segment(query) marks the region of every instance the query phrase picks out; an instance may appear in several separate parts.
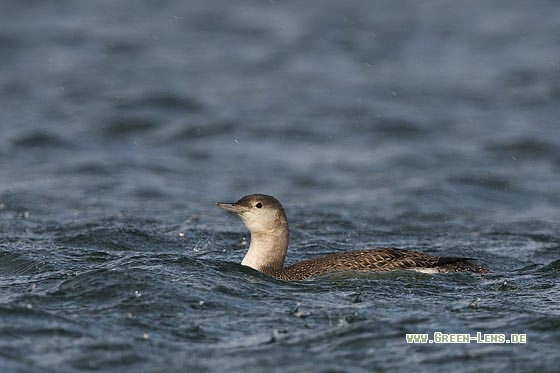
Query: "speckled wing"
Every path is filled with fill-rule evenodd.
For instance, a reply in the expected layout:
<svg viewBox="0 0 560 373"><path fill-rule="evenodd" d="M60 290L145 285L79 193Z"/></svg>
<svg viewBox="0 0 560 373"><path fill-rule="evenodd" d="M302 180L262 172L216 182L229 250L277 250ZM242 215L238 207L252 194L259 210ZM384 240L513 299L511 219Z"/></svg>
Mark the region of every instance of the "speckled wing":
<svg viewBox="0 0 560 373"><path fill-rule="evenodd" d="M466 271L481 272L473 269L473 265L469 262L469 258L443 257L434 256L420 252L393 248L378 248L373 249L332 254L313 259L300 262L290 266L280 271L272 271L269 273L275 277L290 280L299 280L331 272L348 271L389 271L405 269L435 269L442 272ZM466 263L456 269L458 263Z"/></svg>

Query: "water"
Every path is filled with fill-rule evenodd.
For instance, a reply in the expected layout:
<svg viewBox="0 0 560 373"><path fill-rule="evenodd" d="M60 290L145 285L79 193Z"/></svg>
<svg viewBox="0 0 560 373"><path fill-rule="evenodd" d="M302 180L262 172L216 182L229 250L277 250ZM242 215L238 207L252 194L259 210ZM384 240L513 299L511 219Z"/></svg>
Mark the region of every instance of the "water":
<svg viewBox="0 0 560 373"><path fill-rule="evenodd" d="M0 368L2 372L77 371L349 371L512 371L556 371L560 336L559 276L560 178L560 61L558 52L560 8L554 1L417 2L413 1L327 1L316 4L293 1L118 1L4 1L0 5ZM334 274L297 283L277 281L240 266L248 237L241 222L214 207L212 202L233 200L255 191L274 195L284 203L293 233L288 263L328 253L384 245L415 249L433 254L475 257L494 272L490 275L431 275L412 273ZM406 333L525 333L526 344L406 344Z"/></svg>

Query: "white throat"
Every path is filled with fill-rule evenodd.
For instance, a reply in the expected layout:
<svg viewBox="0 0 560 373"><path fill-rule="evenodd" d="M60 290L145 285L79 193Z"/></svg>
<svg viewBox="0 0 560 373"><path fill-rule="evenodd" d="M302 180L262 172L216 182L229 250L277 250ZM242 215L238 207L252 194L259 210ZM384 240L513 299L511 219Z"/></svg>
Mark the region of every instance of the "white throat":
<svg viewBox="0 0 560 373"><path fill-rule="evenodd" d="M276 231L268 232L251 233L251 239L250 246L241 264L266 273L267 270L278 270L283 269L286 254L288 246L288 234L287 229L284 230L280 229Z"/></svg>

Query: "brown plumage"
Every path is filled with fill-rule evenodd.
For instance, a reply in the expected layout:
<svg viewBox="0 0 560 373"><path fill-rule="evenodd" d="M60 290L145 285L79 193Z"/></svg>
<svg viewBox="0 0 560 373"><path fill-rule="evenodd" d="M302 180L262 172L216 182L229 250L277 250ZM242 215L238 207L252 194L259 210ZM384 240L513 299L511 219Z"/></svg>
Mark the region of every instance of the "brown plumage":
<svg viewBox="0 0 560 373"><path fill-rule="evenodd" d="M438 257L420 252L387 247L331 254L308 260L284 267L284 261L288 246L288 225L286 215L280 202L271 196L259 194L245 196L235 203L217 203L217 206L227 211L236 213L242 220L251 232L251 241L249 250L243 260L242 264L277 278L285 280L301 280L331 272L350 271L379 271L412 270L431 273L442 272L464 272L489 273L488 269L472 263L473 259L460 257Z"/></svg>

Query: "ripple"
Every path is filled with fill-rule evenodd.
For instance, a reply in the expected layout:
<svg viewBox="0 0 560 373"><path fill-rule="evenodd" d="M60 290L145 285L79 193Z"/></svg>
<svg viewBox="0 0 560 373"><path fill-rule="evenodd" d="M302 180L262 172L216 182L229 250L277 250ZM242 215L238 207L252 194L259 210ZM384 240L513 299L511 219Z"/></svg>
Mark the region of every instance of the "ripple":
<svg viewBox="0 0 560 373"><path fill-rule="evenodd" d="M131 118L127 119L117 119L112 121L107 125L103 128L102 132L104 136L109 137L124 137L139 134L143 134L154 130L158 128L158 122L152 120L147 118Z"/></svg>
<svg viewBox="0 0 560 373"><path fill-rule="evenodd" d="M12 140L12 144L19 147L30 148L50 148L48 147L57 148L73 148L72 144L61 137L53 133L41 131L37 131L19 136Z"/></svg>
<svg viewBox="0 0 560 373"><path fill-rule="evenodd" d="M77 161L72 167L73 172L80 174L85 174L94 175L101 176L99 175L107 176L112 174L112 167L108 163L99 161L91 160L86 161Z"/></svg>
<svg viewBox="0 0 560 373"><path fill-rule="evenodd" d="M142 109L151 108L163 110L178 110L183 112L194 113L202 111L204 107L199 101L193 98L177 94L162 92L164 93L159 93L124 99L118 100L118 108L135 108Z"/></svg>
<svg viewBox="0 0 560 373"><path fill-rule="evenodd" d="M526 138L508 142L496 142L485 145L486 150L494 153L506 155L520 160L527 159L543 159L557 157L560 153L558 147L551 143L532 138Z"/></svg>
<svg viewBox="0 0 560 373"><path fill-rule="evenodd" d="M366 127L376 134L389 138L401 139L418 138L427 134L425 129L414 123L403 119L393 118L395 119L387 118L378 119L379 122L374 125Z"/></svg>
<svg viewBox="0 0 560 373"><path fill-rule="evenodd" d="M39 273L52 268L48 265L41 261L31 259L19 254L13 253L8 251L0 250L0 272L4 275L30 275Z"/></svg>
<svg viewBox="0 0 560 373"><path fill-rule="evenodd" d="M169 137L168 141L196 140L196 139L216 137L232 133L238 126L237 122L229 121L215 121L211 122L207 122L199 124L192 124L188 123L180 126L179 128L175 128L171 135Z"/></svg>
<svg viewBox="0 0 560 373"><path fill-rule="evenodd" d="M552 262L541 269L541 271L548 272L560 272L560 259Z"/></svg>
<svg viewBox="0 0 560 373"><path fill-rule="evenodd" d="M458 176L449 178L449 182L456 183L467 186L474 186L481 187L487 189L503 191L510 189L511 185L511 181L507 178L500 175L496 175L489 174L485 175L478 175Z"/></svg>

